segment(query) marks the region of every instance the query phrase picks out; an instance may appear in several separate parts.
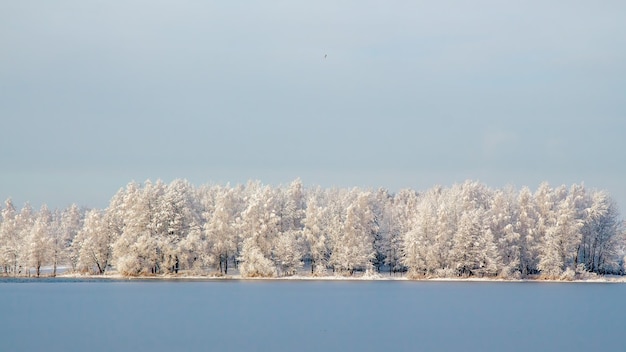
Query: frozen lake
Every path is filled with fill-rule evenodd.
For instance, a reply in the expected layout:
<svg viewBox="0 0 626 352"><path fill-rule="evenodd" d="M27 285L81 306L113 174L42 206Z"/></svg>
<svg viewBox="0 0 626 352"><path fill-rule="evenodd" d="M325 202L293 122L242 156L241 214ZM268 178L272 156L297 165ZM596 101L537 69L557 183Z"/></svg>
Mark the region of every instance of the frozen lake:
<svg viewBox="0 0 626 352"><path fill-rule="evenodd" d="M586 283L527 283L363 281L115 281L49 279L45 280L0 280L0 351L320 351L574 351L625 350L626 284Z"/></svg>

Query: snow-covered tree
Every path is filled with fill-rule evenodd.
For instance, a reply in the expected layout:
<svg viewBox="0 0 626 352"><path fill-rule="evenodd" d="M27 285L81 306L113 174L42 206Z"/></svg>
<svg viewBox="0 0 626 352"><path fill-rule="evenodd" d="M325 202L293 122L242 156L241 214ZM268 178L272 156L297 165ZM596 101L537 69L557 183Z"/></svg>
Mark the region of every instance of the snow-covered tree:
<svg viewBox="0 0 626 352"><path fill-rule="evenodd" d="M439 228L438 219L438 199L440 195L440 189L438 188L422 195L414 207L414 212L411 219L406 222L409 224L405 230L403 248L404 257L403 262L409 269L409 275L412 277L421 276L433 273L437 269L441 268L440 262L434 260L433 252L430 250L434 242ZM408 218L410 215L403 215Z"/></svg>
<svg viewBox="0 0 626 352"><path fill-rule="evenodd" d="M29 203L26 203L21 209L19 213L16 217L16 237L18 241L17 248L17 269L14 275L30 275L30 265L29 267L30 250L29 241L35 219L35 214Z"/></svg>
<svg viewBox="0 0 626 352"><path fill-rule="evenodd" d="M281 232L298 231L303 228L302 222L305 215L305 199L304 188L300 179L295 179L289 186L286 192L282 192L278 197L278 215L280 218L280 222Z"/></svg>
<svg viewBox="0 0 626 352"><path fill-rule="evenodd" d="M536 261L536 266L532 272L534 273L541 271L543 276L559 276L562 272L563 260L560 256L560 243L558 243L559 236L555 234L555 227L557 219L557 208L559 204L565 196L566 192L565 186L555 189L551 188L548 183L543 182L535 192L533 197L536 221L533 229L534 239L536 242L536 250L531 257ZM551 248L546 248L547 244ZM543 264L539 263L543 260ZM552 233L547 233L552 230Z"/></svg>
<svg viewBox="0 0 626 352"><path fill-rule="evenodd" d="M619 255L619 246L625 240L620 236L623 230L616 204L606 192L598 191L589 196L589 207L585 209L586 215L581 231L582 236L578 252L577 263L583 264L586 270L600 274L615 273L620 273L620 261L624 260Z"/></svg>
<svg viewBox="0 0 626 352"><path fill-rule="evenodd" d="M358 192L355 199L347 207L345 220L343 223L341 234L335 242L331 256L331 262L337 271L352 275L355 270L370 270L375 256L373 244L373 234L376 230L374 220L374 215L370 207L369 201L370 195L368 192Z"/></svg>
<svg viewBox="0 0 626 352"><path fill-rule="evenodd" d="M391 237L394 236L392 219L393 215L391 210L393 198L386 189L380 188L374 193L370 195L369 204L373 217L373 224L372 233L374 253L374 257L372 263L377 272L380 272L382 267L387 263L387 257L392 250L390 249Z"/></svg>
<svg viewBox="0 0 626 352"><path fill-rule="evenodd" d="M451 251L451 262L458 275L463 276L470 276L474 275L483 276L492 276L497 274L499 259L491 231L483 226L484 209L478 208L463 213L453 240L453 245Z"/></svg>
<svg viewBox="0 0 626 352"><path fill-rule="evenodd" d="M416 214L419 195L414 190L405 189L400 191L393 197L392 202L385 207L385 222L381 227L386 229L386 248L385 263L389 269L390 273L404 272L407 269L403 262L403 252L405 236L414 225L414 221Z"/></svg>
<svg viewBox="0 0 626 352"><path fill-rule="evenodd" d="M303 264L302 260L303 254L302 247L302 239L300 235L301 231L289 230L288 231L279 233L276 239L273 252L275 265L277 269L278 275L287 276L296 274Z"/></svg>
<svg viewBox="0 0 626 352"><path fill-rule="evenodd" d="M521 269L520 271L522 253L521 248L521 236L517 229L516 224L519 224L520 210L518 205L516 192L511 188L505 188L507 189L495 191L488 211L485 218L489 230L494 238L493 241L497 245L499 254L502 261L502 269L500 273L503 277L521 277Z"/></svg>
<svg viewBox="0 0 626 352"><path fill-rule="evenodd" d="M55 210L52 214L52 219L49 228L49 260L52 267L52 271L51 276L56 277L58 266L62 264L66 261L66 247L67 241L64 237L64 234L62 230L62 214L59 210Z"/></svg>
<svg viewBox="0 0 626 352"><path fill-rule="evenodd" d="M205 265L212 265L217 264L218 273L228 274L228 266L229 260L235 256L238 246L237 227L237 216L240 209L237 205L237 198L234 189L228 187L215 190L215 200L213 212L206 212L204 216L206 220L204 224L203 231L205 238L205 242L201 246L203 249L202 257Z"/></svg>
<svg viewBox="0 0 626 352"><path fill-rule="evenodd" d="M242 275L263 275L270 272L265 266L267 262L258 258L259 254L273 264L273 252L274 242L280 230L280 219L276 212L276 202L274 191L268 186L262 186L259 184L248 184L249 193L248 206L241 216L238 226L244 245L238 259L243 263L241 269ZM257 270L254 266L258 264L263 266ZM271 270L272 274L275 275L275 270Z"/></svg>
<svg viewBox="0 0 626 352"><path fill-rule="evenodd" d="M427 266L429 272L434 273L438 276L449 276L448 270L454 270L450 258L450 254L453 244L453 239L456 233L461 213L465 204L461 200L461 187L455 184L454 186L446 190L435 188L434 193L435 197L431 198L435 201L436 210L435 214L436 228L433 238L429 239L428 245L426 248ZM441 274L436 272L442 272Z"/></svg>
<svg viewBox="0 0 626 352"><path fill-rule="evenodd" d="M305 213L305 198L303 186L300 179L297 179L291 183L286 191L278 190L276 206L279 219L279 231L273 247L273 259L279 275L294 275L303 265L304 247L303 228L303 224Z"/></svg>
<svg viewBox="0 0 626 352"><path fill-rule="evenodd" d="M241 264L239 268L242 277L272 277L276 275L276 271L273 262L263 254L254 236L244 239L240 257Z"/></svg>
<svg viewBox="0 0 626 352"><path fill-rule="evenodd" d="M134 275L156 273L160 270L159 265L160 256L157 250L157 242L154 233L152 218L156 200L154 196L155 192L144 192L139 184L131 182L113 198L119 200L114 209L108 209L119 218L118 222L123 223L122 232L113 244L114 264L118 271L125 275Z"/></svg>
<svg viewBox="0 0 626 352"><path fill-rule="evenodd" d="M75 243L80 246L78 263L77 267L79 271L101 274L105 273L112 259L113 251L112 246L114 239L114 233L108 230L104 212L97 210L92 210L86 213L83 229L77 234Z"/></svg>
<svg viewBox="0 0 626 352"><path fill-rule="evenodd" d="M514 232L519 234L519 272L522 277L526 277L537 272L538 259L542 234L537 224L539 220L537 214L537 208L535 204L533 196L529 188L525 187L520 190L518 197L519 216L516 222L514 222Z"/></svg>
<svg viewBox="0 0 626 352"><path fill-rule="evenodd" d="M50 251L50 234L52 219L52 215L48 207L44 204L37 214L30 232L27 238L27 248L28 268L34 268L36 276L39 277L41 273L41 268L48 263Z"/></svg>
<svg viewBox="0 0 626 352"><path fill-rule="evenodd" d="M574 206L574 198L570 195L560 200L556 208L553 212L553 220L548 220L549 225L546 230L543 238L542 249L538 267L543 277L550 278L559 278L567 268L573 271L574 258L576 254L577 244L580 240L581 236L580 231L582 224L576 217L576 210ZM557 197L561 192L557 190Z"/></svg>
<svg viewBox="0 0 626 352"><path fill-rule="evenodd" d="M322 191L318 189L310 193L307 203L305 215L303 222L304 227L303 231L305 251L305 256L308 256L311 263L311 273L320 276L325 275L327 269L329 254L329 242L328 223L330 220L328 207L323 206L322 201L323 196Z"/></svg>
<svg viewBox="0 0 626 352"><path fill-rule="evenodd" d="M18 270L20 247L20 242L19 233L17 225L17 212L10 198L5 201L5 206L0 213L1 217L0 228L0 263L2 266L2 271L8 275L16 275Z"/></svg>
<svg viewBox="0 0 626 352"><path fill-rule="evenodd" d="M155 221L154 226L158 244L158 251L160 255L159 264L165 272L176 273L180 270L183 263L185 269L190 267L196 255L185 251L180 245L185 238L191 234L195 237L200 235L201 229L200 214L200 210L193 186L187 180L176 179L167 186L161 198L156 200L157 204L157 210L153 218Z"/></svg>
<svg viewBox="0 0 626 352"><path fill-rule="evenodd" d="M59 229L60 233L61 242L64 248L64 252L63 255L65 263L70 265L72 271L78 270L77 268L79 257L79 248L72 245L76 236L83 226L84 216L84 211L79 208L76 204L73 204L64 211L61 216Z"/></svg>
<svg viewBox="0 0 626 352"><path fill-rule="evenodd" d="M497 276L502 270L502 260L496 244L495 237L488 227L479 239L479 247L481 248L478 259L479 266L476 272L478 276Z"/></svg>

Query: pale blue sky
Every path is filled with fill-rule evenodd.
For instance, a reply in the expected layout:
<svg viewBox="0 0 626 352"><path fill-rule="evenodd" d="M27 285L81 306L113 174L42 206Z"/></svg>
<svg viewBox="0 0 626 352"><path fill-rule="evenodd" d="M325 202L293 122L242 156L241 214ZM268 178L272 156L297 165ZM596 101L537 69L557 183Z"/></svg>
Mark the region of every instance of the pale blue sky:
<svg viewBox="0 0 626 352"><path fill-rule="evenodd" d="M1 1L0 10L0 198L64 208L71 203L104 208L113 194L131 180L186 178L195 184L241 182L254 178L270 184L287 183L299 176L306 185L427 189L436 184L448 185L474 178L494 187L527 185L534 190L544 180L554 186L582 182L589 188L607 189L624 209L626 205L626 152L626 1L299 1L60 1Z"/></svg>

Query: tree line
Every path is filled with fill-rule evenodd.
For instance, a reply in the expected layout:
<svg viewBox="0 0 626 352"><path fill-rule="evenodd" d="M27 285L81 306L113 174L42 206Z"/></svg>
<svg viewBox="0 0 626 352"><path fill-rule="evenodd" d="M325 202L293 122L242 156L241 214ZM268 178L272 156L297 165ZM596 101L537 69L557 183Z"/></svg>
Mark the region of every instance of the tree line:
<svg viewBox="0 0 626 352"><path fill-rule="evenodd" d="M243 277L271 277L292 275L306 271L311 275L352 275L356 272L404 273L411 278L430 277L478 277L570 279L586 275L625 274L626 235L616 204L606 192L589 190L578 184L553 188L544 182L534 193L526 187L519 190L513 188L493 189L472 180L449 187L436 186L422 193L407 189L394 193L385 190L305 188L299 178L286 186L272 187L253 180L243 185L207 185L196 187L185 180L177 179L168 184L161 181L131 182L114 195L106 209L85 209L74 205L62 210L50 210L45 204L36 212L27 203L18 211L9 198L2 207L0 221L0 272L7 276L39 276L43 267L50 267L50 275L56 275L59 267L76 273L103 274L112 270L128 276L187 273L198 275L227 275L234 266Z"/></svg>

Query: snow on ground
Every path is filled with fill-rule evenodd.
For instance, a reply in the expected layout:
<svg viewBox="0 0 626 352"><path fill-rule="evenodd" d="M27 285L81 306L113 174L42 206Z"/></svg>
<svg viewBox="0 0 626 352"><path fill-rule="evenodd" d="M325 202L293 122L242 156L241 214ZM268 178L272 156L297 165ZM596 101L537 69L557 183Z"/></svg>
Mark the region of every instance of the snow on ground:
<svg viewBox="0 0 626 352"><path fill-rule="evenodd" d="M445 282L535 282L558 283L568 282L577 283L585 282L592 283L626 283L626 276L611 275L603 276L593 275L587 278L572 280L548 280L539 278L517 279L488 278L484 277L452 278L425 277L420 279L410 279L403 273L390 274L389 272L357 272L351 276L333 273L330 269L325 276L313 276L309 267L305 266L295 275L289 276L265 277L242 277L236 268L230 269L228 275L200 275L190 272L181 272L177 274L169 274L134 276L125 276L114 270L108 272L103 275L84 274L71 271L69 266L57 266L57 278L89 278L123 280L235 280L273 280L296 281L300 280L307 281L422 281ZM51 276L53 269L50 265L41 268L41 277L47 277ZM31 269L31 277L35 276L34 269Z"/></svg>
<svg viewBox="0 0 626 352"><path fill-rule="evenodd" d="M426 278L414 280L408 278L404 275L397 275L393 276L375 273L374 274L358 273L352 276L337 275L319 276L315 276L308 274L299 274L291 276L267 277L243 277L238 273L219 276L203 275L198 275L191 273L168 274L137 276L130 277L122 275L116 272L110 272L103 275L87 275L76 273L64 272L56 277L65 278L99 278L121 280L255 280L294 281L396 281L465 282L534 282L557 283L579 283L583 282L590 283L626 283L626 276L599 276L594 278L571 280L572 281L560 280L546 280L538 278L520 279L482 278L477 277L465 278Z"/></svg>

